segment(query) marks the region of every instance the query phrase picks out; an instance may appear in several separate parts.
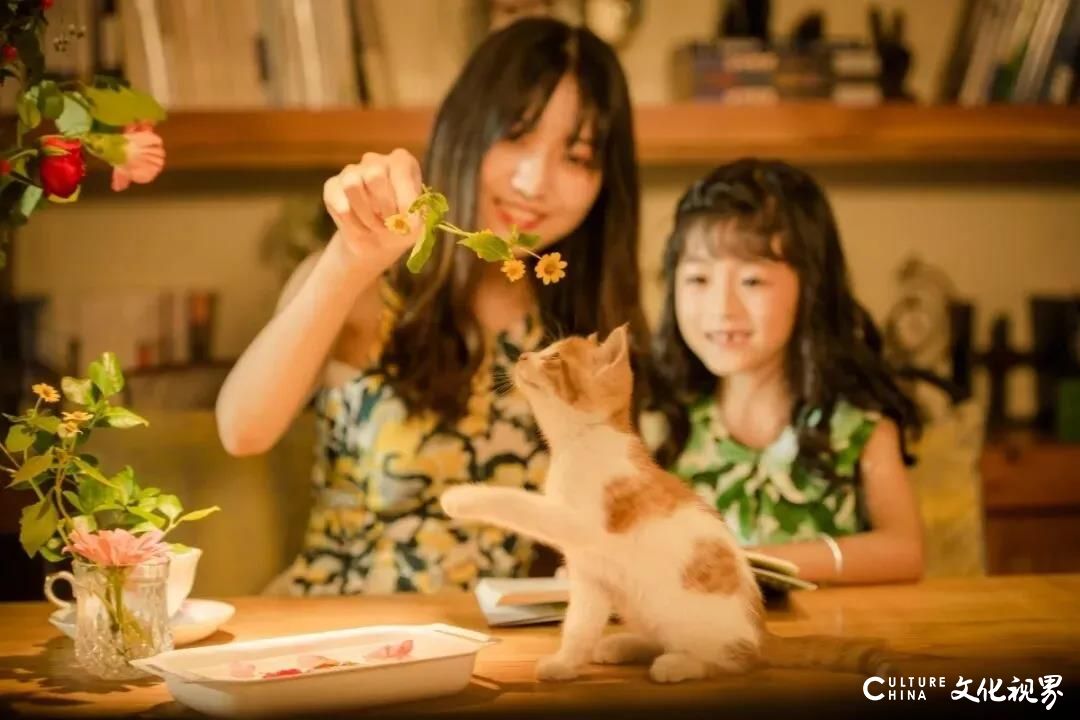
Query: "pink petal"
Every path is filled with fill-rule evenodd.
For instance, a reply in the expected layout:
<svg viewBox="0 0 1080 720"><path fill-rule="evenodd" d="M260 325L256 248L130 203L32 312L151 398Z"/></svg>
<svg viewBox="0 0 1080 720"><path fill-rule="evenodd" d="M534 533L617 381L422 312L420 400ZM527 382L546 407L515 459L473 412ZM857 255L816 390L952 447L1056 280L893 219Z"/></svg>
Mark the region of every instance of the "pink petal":
<svg viewBox="0 0 1080 720"><path fill-rule="evenodd" d="M229 671L231 677L240 679L251 678L255 677L255 665L248 662L235 661L230 664Z"/></svg>
<svg viewBox="0 0 1080 720"><path fill-rule="evenodd" d="M131 176L124 168L117 166L119 167L114 167L111 184L111 189L118 192L125 190L131 185Z"/></svg>
<svg viewBox="0 0 1080 720"><path fill-rule="evenodd" d="M401 659L408 656L411 652L413 648L413 639L408 639L396 645L385 645L365 655L366 659Z"/></svg>

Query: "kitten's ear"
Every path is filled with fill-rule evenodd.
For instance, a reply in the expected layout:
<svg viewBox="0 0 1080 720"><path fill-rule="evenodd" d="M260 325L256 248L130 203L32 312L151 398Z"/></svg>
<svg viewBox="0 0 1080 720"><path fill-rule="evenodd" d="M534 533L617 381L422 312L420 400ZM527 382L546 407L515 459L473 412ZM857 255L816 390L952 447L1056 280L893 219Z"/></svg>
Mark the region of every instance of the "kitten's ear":
<svg viewBox="0 0 1080 720"><path fill-rule="evenodd" d="M599 345L598 338L598 333L594 332L589 334L586 339L590 342L595 345Z"/></svg>
<svg viewBox="0 0 1080 720"><path fill-rule="evenodd" d="M599 352L603 364L608 365L622 361L628 353L628 323L624 323L611 332L600 347Z"/></svg>

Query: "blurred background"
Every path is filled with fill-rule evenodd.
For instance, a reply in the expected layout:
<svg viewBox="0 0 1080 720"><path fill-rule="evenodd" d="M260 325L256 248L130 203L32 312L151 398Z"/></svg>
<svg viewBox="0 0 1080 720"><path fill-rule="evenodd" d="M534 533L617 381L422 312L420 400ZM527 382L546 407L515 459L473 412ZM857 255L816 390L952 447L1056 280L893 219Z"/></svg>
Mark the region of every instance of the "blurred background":
<svg viewBox="0 0 1080 720"><path fill-rule="evenodd" d="M644 302L651 319L660 311L660 255L678 194L710 166L747 154L779 157L809 168L830 193L858 294L883 328L888 353L909 379L929 421L913 474L926 520L930 575L1080 571L1080 159L1080 4L1074 0L536 0L59 0L48 19L71 44L50 44L47 66L62 77L114 74L163 101L170 116L159 128L168 152L166 171L156 183L120 194L109 192L107 174L91 176L77 205L44 208L14 237L0 281L0 405L6 412L25 405L30 383L78 373L105 349L117 353L128 376L125 402L151 421L151 428L94 436L105 466L133 465L141 478L179 495L190 508L216 504L225 510L175 538L206 549L194 593L221 596L256 593L294 557L306 519L311 448L311 418L302 418L275 450L258 458L230 459L219 446L212 411L218 388L233 361L269 318L284 280L302 257L327 239L320 201L323 180L366 151L423 150L434 109L471 50L485 34L523 14L550 14L587 25L617 48L630 81L642 171ZM44 566L26 560L16 537L21 495L0 492L0 599L39 598ZM13 91L0 93L0 112L11 117Z"/></svg>

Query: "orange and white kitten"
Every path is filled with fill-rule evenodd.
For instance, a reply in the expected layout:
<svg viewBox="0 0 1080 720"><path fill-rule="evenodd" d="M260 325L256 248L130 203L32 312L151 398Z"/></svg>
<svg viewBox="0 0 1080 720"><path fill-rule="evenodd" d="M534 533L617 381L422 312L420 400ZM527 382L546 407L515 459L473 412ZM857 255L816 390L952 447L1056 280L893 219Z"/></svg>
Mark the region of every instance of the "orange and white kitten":
<svg viewBox="0 0 1080 720"><path fill-rule="evenodd" d="M523 353L513 369L513 383L525 393L552 453L543 494L518 489L471 485L454 487L442 494L442 507L453 518L497 525L533 537L563 552L571 590L559 652L539 661L536 672L541 680L568 680L577 677L585 663L651 662L650 676L659 683L704 678L716 672L741 672L762 662L787 666L825 665L854 670L875 668L874 653L828 651L813 638L779 639L764 630L762 596L743 553L720 516L703 502L689 486L656 465L630 423L632 380L626 326L621 326L600 345L594 336L565 338L537 353ZM623 620L627 632L602 634L613 611Z"/></svg>

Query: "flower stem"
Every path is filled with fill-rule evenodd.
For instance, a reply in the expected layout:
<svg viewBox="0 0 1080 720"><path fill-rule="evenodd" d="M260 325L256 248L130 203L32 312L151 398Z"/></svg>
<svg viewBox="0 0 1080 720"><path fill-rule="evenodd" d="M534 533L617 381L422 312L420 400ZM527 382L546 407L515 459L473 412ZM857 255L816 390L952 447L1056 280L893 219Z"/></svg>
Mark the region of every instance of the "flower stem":
<svg viewBox="0 0 1080 720"><path fill-rule="evenodd" d="M450 233L463 237L468 237L473 233L469 233L447 222L441 222L435 227Z"/></svg>
<svg viewBox="0 0 1080 720"><path fill-rule="evenodd" d="M2 449L4 453L8 458L15 466L16 469L20 466L16 460L2 443L0 443L0 449Z"/></svg>

